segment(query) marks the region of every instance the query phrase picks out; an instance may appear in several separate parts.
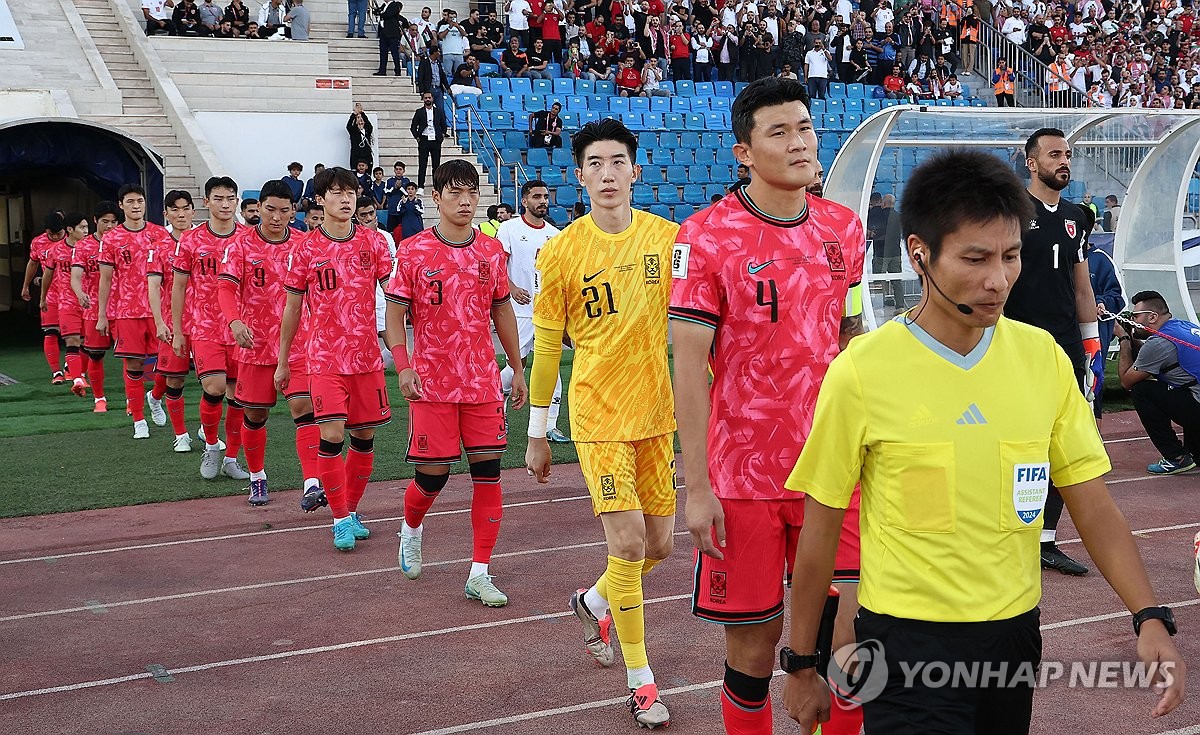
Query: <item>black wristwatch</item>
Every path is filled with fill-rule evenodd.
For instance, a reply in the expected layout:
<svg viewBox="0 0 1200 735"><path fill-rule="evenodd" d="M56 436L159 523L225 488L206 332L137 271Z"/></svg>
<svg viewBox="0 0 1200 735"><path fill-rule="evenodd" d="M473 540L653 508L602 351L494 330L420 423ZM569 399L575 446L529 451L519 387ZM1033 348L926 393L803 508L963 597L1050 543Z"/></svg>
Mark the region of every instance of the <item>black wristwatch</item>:
<svg viewBox="0 0 1200 735"><path fill-rule="evenodd" d="M780 649L779 656L780 667L786 673L793 673L805 669L818 667L820 657L816 654L801 655L796 653L788 647L784 647Z"/></svg>
<svg viewBox="0 0 1200 735"><path fill-rule="evenodd" d="M1174 636L1177 630L1172 612L1168 607L1162 606L1158 607L1148 607L1141 610L1134 614L1133 619L1133 626L1135 631L1135 635L1140 635L1140 628L1145 621L1154 619L1161 620L1169 635Z"/></svg>

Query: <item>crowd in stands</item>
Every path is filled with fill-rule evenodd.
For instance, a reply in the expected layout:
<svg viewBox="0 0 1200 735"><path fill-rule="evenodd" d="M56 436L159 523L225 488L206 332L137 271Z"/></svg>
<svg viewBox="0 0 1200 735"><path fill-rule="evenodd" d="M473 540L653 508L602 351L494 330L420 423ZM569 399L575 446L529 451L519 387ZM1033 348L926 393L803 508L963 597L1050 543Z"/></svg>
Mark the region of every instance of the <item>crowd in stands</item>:
<svg viewBox="0 0 1200 735"><path fill-rule="evenodd" d="M311 25L311 13L304 5L304 0L268 0L248 6L241 0L232 0L225 8L211 0L142 0L141 6L147 37L161 32L171 36L198 36L218 38L234 38L308 41Z"/></svg>

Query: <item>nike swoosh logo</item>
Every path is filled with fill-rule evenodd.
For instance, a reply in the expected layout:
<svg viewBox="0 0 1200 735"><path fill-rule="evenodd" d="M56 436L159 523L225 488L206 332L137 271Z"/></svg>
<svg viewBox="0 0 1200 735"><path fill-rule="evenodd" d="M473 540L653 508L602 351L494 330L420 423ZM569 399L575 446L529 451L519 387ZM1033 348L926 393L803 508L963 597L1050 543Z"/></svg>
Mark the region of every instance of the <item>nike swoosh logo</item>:
<svg viewBox="0 0 1200 735"><path fill-rule="evenodd" d="M323 261L319 261L315 262L315 267L319 268L329 264L332 260L325 260Z"/></svg>
<svg viewBox="0 0 1200 735"><path fill-rule="evenodd" d="M492 523L499 523L502 519L489 517L488 520Z"/></svg>
<svg viewBox="0 0 1200 735"><path fill-rule="evenodd" d="M605 269L600 269L602 270L595 273L589 276L584 276L584 282L589 282L597 277L603 273Z"/></svg>
<svg viewBox="0 0 1200 735"><path fill-rule="evenodd" d="M630 607L625 607L621 605L619 609L623 612L631 611L640 608L641 604Z"/></svg>
<svg viewBox="0 0 1200 735"><path fill-rule="evenodd" d="M505 439L507 435L507 431L500 433L497 436L497 440L501 440Z"/></svg>
<svg viewBox="0 0 1200 735"><path fill-rule="evenodd" d="M428 270L425 271L425 277L432 277L437 275L441 273L443 269L439 269L434 271Z"/></svg>
<svg viewBox="0 0 1200 735"><path fill-rule="evenodd" d="M760 264L750 263L747 268L748 272L753 275L758 273L770 265L775 261L769 260L765 262Z"/></svg>
<svg viewBox="0 0 1200 735"><path fill-rule="evenodd" d="M252 260L250 261L251 265L256 266L257 266L264 262L264 261L260 259L261 260Z"/></svg>

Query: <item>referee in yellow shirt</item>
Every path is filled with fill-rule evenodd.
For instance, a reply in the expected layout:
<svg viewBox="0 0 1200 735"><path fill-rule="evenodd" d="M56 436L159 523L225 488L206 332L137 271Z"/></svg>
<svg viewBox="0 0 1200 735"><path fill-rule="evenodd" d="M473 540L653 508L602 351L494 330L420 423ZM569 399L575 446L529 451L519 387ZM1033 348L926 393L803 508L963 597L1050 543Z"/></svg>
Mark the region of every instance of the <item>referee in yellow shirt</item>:
<svg viewBox="0 0 1200 735"><path fill-rule="evenodd" d="M857 682L875 682L875 691L862 691L867 735L990 734L1015 735L1029 731L1036 668L1041 659L1039 538L1050 481L1059 487L1091 557L1134 616L1140 660L1172 666L1155 677L1161 692L1151 716L1166 715L1183 700L1185 669L1171 638L1176 629L1169 608L1159 607L1125 519L1114 504L1101 478L1111 467L1069 360L1047 332L1002 317L1005 300L1021 269L1021 229L1033 218L1028 195L1003 161L983 153L953 151L920 166L906 184L901 213L908 254L927 286L916 309L857 339L832 364L819 395L813 429L786 487L808 493L793 578L791 645L781 653L787 711L806 728L828 717L830 693L814 667L817 630L833 568L843 513L856 484L861 483L862 570L856 640L878 642L885 672L857 671ZM941 686L940 671L966 672L959 684ZM928 676L912 674L935 663Z"/></svg>

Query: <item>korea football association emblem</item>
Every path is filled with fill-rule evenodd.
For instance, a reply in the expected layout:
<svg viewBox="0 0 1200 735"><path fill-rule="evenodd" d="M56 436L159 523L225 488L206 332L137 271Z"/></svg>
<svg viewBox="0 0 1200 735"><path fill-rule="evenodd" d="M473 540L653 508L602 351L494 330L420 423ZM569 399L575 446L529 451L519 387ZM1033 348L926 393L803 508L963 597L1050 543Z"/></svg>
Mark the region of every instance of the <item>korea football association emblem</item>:
<svg viewBox="0 0 1200 735"><path fill-rule="evenodd" d="M1065 220L1064 223L1065 229L1068 235L1072 239L1076 237L1077 233L1076 223L1071 220Z"/></svg>

